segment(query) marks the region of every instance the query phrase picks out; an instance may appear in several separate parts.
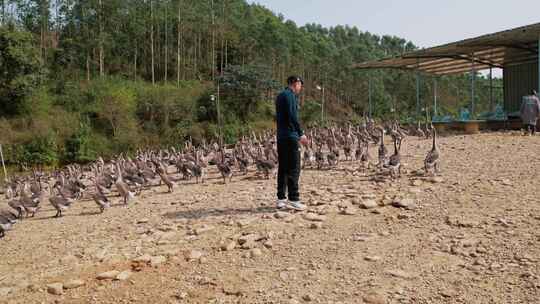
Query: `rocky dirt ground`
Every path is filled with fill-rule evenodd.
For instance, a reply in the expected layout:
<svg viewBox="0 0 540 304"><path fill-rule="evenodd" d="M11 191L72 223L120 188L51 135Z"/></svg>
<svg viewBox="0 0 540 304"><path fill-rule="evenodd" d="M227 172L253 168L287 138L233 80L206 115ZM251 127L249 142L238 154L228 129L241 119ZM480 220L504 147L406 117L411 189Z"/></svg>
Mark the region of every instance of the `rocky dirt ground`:
<svg viewBox="0 0 540 304"><path fill-rule="evenodd" d="M202 185L180 183L173 194L165 193L166 187L156 187L146 191L127 207L117 205L100 215L93 201L80 201L61 218L51 218L55 212L47 205L32 219L26 219L0 240L0 302L5 303L540 303L540 208L538 191L540 184L540 137L522 137L515 133L489 133L477 135L440 138L443 172L436 178L419 177L412 172L421 166L431 141L409 138L404 142L402 152L406 171L398 181L378 181L371 173L353 172L359 164L343 161L337 169L326 171L304 170L301 181L303 197L310 207L307 213L278 212L273 208L275 181L236 176L226 186L217 177Z"/></svg>

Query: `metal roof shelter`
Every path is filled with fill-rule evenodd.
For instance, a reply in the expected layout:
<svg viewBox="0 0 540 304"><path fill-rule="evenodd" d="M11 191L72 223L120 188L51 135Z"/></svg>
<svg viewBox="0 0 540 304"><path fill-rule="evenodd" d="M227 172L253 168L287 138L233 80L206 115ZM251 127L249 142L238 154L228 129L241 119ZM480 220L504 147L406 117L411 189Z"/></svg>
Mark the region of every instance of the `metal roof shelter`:
<svg viewBox="0 0 540 304"><path fill-rule="evenodd" d="M377 69L388 68L410 70L435 75L445 75L460 74L466 72L472 72L471 112L473 112L474 104L474 72L487 69L498 68L503 69L504 82L505 110L515 110L515 99L529 93L533 88L540 92L540 68L538 64L540 53L540 22L525 26L438 46L405 53L400 56L354 64L352 68L365 69ZM419 83L417 73L417 91Z"/></svg>

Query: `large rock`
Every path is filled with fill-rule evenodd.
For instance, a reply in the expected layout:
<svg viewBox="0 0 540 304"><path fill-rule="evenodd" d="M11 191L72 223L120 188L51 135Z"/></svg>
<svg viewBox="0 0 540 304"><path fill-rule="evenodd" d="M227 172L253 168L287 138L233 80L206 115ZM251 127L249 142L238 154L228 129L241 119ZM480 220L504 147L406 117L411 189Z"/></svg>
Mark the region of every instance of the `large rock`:
<svg viewBox="0 0 540 304"><path fill-rule="evenodd" d="M47 292L54 295L59 295L63 294L63 284L61 283L54 283L52 284L48 284L47 287Z"/></svg>

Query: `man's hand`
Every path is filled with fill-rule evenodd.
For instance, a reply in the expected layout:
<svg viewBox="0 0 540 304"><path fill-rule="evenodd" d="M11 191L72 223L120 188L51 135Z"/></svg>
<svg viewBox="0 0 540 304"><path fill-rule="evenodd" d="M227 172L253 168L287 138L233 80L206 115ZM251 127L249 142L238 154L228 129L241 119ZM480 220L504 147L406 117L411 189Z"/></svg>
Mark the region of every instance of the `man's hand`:
<svg viewBox="0 0 540 304"><path fill-rule="evenodd" d="M303 145L306 146L309 144L309 141L306 135L302 135L300 138L299 142Z"/></svg>

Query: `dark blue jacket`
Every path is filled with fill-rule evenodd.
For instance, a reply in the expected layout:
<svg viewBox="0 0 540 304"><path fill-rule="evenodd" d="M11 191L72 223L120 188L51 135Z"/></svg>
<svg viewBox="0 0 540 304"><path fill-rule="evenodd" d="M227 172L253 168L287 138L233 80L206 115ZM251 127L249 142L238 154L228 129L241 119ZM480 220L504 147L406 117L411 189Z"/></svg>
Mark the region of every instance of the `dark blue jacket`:
<svg viewBox="0 0 540 304"><path fill-rule="evenodd" d="M276 101L276 109L277 131L277 137L278 141L281 140L291 139L298 140L303 134L301 127L298 120L298 98L290 88L286 88L277 96Z"/></svg>

